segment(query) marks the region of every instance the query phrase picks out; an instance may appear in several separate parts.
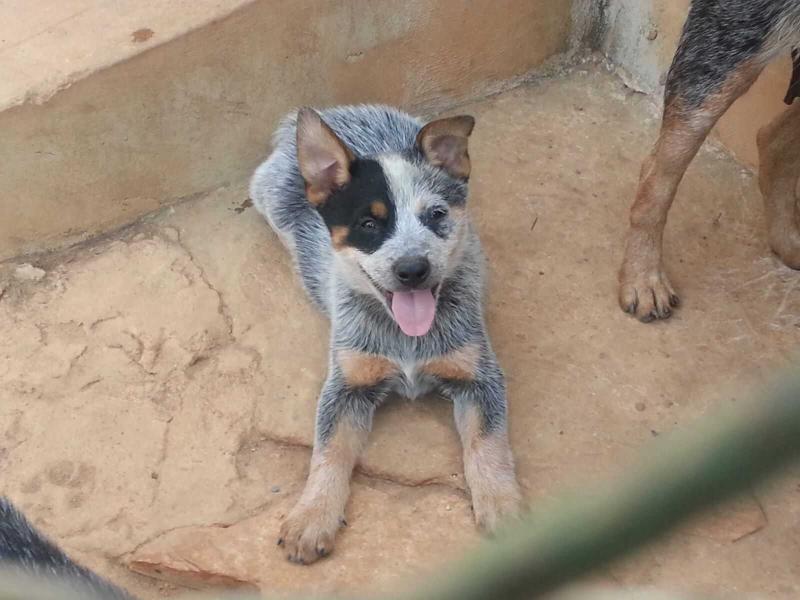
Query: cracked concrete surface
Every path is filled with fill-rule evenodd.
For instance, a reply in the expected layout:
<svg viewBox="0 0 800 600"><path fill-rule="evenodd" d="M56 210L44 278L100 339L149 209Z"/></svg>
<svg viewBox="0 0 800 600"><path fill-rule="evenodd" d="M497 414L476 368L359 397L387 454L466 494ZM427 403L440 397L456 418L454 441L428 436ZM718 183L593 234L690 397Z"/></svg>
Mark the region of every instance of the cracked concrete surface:
<svg viewBox="0 0 800 600"><path fill-rule="evenodd" d="M245 181L170 210L110 238L32 261L46 273L41 279L15 277L16 263L0 269L0 461L2 489L39 525L76 557L147 599L177 594L178 586L245 585L272 591L367 591L396 588L404 579L433 570L477 543L461 471L460 452L449 406L438 400L414 403L395 401L382 409L355 478L347 522L333 556L307 569L287 563L274 545L278 522L299 493L307 470L316 398L325 374L327 325L306 300L279 243L247 202ZM622 314L616 306L615 283L622 234L641 159L654 138L657 119L648 98L630 92L606 73L589 67L467 107L479 119L471 149L475 169L471 208L489 256L491 279L488 319L493 341L509 379L511 435L526 496L534 508L565 490L620 473L653 436L690 422L720 403L730 402L788 360L800 337L800 275L781 266L766 247L760 198L754 178L713 146L704 150L687 175L667 230L667 265L686 302L671 322L646 327ZM651 584L691 592L794 598L800 593L800 506L797 501L800 469L681 529L665 540L599 574L602 580L622 584Z"/></svg>

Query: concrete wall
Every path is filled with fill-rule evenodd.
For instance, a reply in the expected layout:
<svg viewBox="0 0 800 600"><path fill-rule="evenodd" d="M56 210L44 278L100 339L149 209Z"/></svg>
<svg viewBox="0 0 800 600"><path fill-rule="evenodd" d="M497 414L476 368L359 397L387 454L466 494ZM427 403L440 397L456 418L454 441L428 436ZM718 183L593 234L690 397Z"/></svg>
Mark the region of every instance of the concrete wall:
<svg viewBox="0 0 800 600"><path fill-rule="evenodd" d="M74 241L126 223L161 206L247 176L265 155L269 133L282 113L299 104L324 105L352 102L384 102L418 110L438 109L481 95L535 68L552 55L566 49L570 23L570 3L564 0L347 0L255 0L231 14L106 69L91 73L41 104L26 103L0 111L0 259Z"/></svg>
<svg viewBox="0 0 800 600"><path fill-rule="evenodd" d="M602 15L602 34L599 41L600 48L629 75L631 84L649 93L662 93L664 78L672 60L689 7L689 0L578 0L604 4ZM719 123L714 134L744 164L756 168L758 160L755 138L757 130L786 108L782 101L788 86L791 70L791 62L788 56L770 66L746 96L740 99Z"/></svg>

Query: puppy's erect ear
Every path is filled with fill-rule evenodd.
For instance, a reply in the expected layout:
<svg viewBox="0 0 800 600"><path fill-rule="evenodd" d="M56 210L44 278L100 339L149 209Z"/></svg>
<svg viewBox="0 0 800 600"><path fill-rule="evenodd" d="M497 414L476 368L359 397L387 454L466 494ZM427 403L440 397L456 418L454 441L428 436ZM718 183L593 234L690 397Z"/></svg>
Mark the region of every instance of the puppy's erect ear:
<svg viewBox="0 0 800 600"><path fill-rule="evenodd" d="M354 159L353 154L313 109L303 108L298 111L297 122L297 155L300 171L306 183L306 192L309 201L316 206L322 205L333 191L347 184L350 180L350 164Z"/></svg>
<svg viewBox="0 0 800 600"><path fill-rule="evenodd" d="M474 127L475 119L468 115L461 115L433 121L424 126L417 136L416 141L418 147L429 162L435 166L442 168L452 176L461 179L468 179L471 167L468 151L468 139Z"/></svg>

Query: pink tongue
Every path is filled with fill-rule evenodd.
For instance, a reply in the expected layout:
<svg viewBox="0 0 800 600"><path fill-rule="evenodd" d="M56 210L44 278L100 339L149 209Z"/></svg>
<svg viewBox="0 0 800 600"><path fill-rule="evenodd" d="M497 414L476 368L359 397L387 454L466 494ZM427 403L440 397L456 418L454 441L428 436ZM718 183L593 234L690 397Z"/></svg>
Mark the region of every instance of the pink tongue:
<svg viewBox="0 0 800 600"><path fill-rule="evenodd" d="M435 300L431 289L425 290L415 290L408 292L394 292L391 306L394 317L403 332L409 336L423 336L431 329L435 314Z"/></svg>

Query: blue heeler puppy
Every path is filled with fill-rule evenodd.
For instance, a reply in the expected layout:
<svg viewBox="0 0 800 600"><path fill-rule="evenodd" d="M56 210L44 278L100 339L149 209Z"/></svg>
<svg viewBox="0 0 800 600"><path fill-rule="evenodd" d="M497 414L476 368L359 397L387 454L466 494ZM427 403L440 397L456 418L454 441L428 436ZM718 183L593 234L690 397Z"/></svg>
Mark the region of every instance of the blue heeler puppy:
<svg viewBox="0 0 800 600"><path fill-rule="evenodd" d="M734 101L746 92L769 62L800 44L800 0L693 0L678 48L668 75L661 133L653 151L643 164L636 199L631 209L624 261L620 271L619 302L623 310L646 322L670 317L679 300L667 276L662 261L662 236L668 213L681 179L709 132ZM800 129L800 102L795 104L759 134L761 178L770 247L787 266L800 270L800 223L795 190L775 189L774 182L778 179L784 186L800 169L800 162L785 158L797 153L797 137L785 133ZM789 105L800 95L800 54L794 51L794 71L786 99Z"/></svg>
<svg viewBox="0 0 800 600"><path fill-rule="evenodd" d="M0 574L21 575L32 578L37 581L61 586L59 589L71 592L70 598L81 598L87 600L134 600L132 596L83 567L77 564L34 528L20 512L5 498L0 496Z"/></svg>
<svg viewBox="0 0 800 600"><path fill-rule="evenodd" d="M371 428L374 411L391 391L412 398L434 391L453 401L456 425L462 439L465 475L478 525L491 532L504 517L517 514L521 498L507 436L507 410L504 378L487 337L483 313L483 257L478 239L466 211L470 163L467 143L475 122L471 116L460 116L423 123L404 113L384 106L356 106L317 111L305 108L287 118L275 133L273 154L257 169L251 184L251 198L290 251L310 298L332 320L328 375L318 402L315 440L308 481L298 502L282 525L279 542L291 561L308 564L331 552L338 529L343 524L351 474Z"/></svg>

